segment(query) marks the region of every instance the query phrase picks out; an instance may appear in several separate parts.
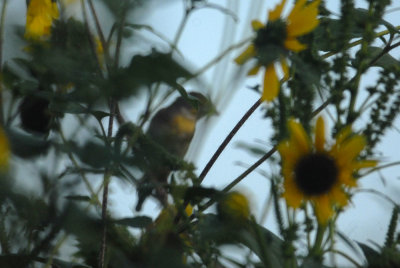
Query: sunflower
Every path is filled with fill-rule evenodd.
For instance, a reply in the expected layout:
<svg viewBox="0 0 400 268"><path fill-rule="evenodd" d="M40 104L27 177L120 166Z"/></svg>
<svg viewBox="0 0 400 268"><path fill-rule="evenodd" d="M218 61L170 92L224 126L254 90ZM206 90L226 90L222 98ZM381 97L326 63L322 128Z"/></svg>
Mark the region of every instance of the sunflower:
<svg viewBox="0 0 400 268"><path fill-rule="evenodd" d="M253 58L257 58L257 63L248 73L248 75L256 75L261 67L265 67L262 100L271 101L278 95L279 89L279 82L274 63L279 62L283 71L285 81L289 77L289 69L286 57L290 51L297 52L304 50L306 46L298 41L298 37L310 32L317 27L319 22L317 17L320 0L317 0L307 4L307 0L298 0L291 11L286 20L281 19L281 14L287 0L284 0L268 13L268 21L266 25L257 20L252 21L252 29L256 32L256 36L252 44L247 47L246 50L235 59L236 63L241 65Z"/></svg>
<svg viewBox="0 0 400 268"><path fill-rule="evenodd" d="M30 0L28 4L26 21L26 25L25 38L37 40L48 37L50 34L53 20L59 18L59 13L56 1L54 0Z"/></svg>
<svg viewBox="0 0 400 268"><path fill-rule="evenodd" d="M346 128L336 136L336 140L334 144L328 148L325 143L325 124L323 118L318 117L315 128L314 142L312 143L301 124L291 119L288 124L290 134L289 139L282 142L278 145L278 150L281 156L282 162L282 172L284 179L284 191L283 196L290 207L297 208L304 202L310 201L313 206L319 223L324 224L333 216L335 209L340 208L346 205L348 201L348 194L350 189L356 186L356 180L353 175L360 169L375 166L378 162L371 160L356 160L366 144L364 136L352 134L350 127Z"/></svg>

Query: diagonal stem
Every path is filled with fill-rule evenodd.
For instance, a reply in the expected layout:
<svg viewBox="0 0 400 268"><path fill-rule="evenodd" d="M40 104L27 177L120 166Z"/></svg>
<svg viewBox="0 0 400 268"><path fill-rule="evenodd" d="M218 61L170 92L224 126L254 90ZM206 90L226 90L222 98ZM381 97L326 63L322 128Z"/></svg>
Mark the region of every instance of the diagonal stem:
<svg viewBox="0 0 400 268"><path fill-rule="evenodd" d="M222 152L226 147L233 137L243 125L246 121L260 105L263 101L259 98L250 108L244 115L231 131L225 139L218 148L201 173L199 177L199 181L202 182L209 171Z"/></svg>

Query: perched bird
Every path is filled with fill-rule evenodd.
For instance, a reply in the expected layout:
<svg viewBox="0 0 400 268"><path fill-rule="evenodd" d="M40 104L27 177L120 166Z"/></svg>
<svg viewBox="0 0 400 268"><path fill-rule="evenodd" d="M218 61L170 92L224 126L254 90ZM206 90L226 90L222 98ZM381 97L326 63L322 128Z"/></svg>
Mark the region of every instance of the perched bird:
<svg viewBox="0 0 400 268"><path fill-rule="evenodd" d="M160 145L170 154L179 158L183 158L186 153L194 134L197 120L207 115L211 115L215 113L215 109L211 102L202 94L195 92L190 92L187 98L180 96L169 106L158 111L151 121L148 129L146 135L155 142ZM138 202L135 210L139 211L145 199L152 194L164 205L167 203L167 192L162 186L166 185L171 168L158 162L152 164L148 170L146 171L138 185Z"/></svg>

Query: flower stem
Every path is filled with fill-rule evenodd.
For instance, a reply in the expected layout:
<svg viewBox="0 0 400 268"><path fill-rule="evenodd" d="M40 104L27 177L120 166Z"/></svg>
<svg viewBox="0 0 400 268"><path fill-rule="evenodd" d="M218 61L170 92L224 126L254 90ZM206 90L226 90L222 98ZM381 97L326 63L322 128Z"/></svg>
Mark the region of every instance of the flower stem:
<svg viewBox="0 0 400 268"><path fill-rule="evenodd" d="M222 191L226 193L244 179L248 175L270 157L277 151L277 147L275 146L251 166L235 179L222 190ZM227 137L217 150L201 174L205 173L203 177L200 175L199 179L203 180L208 171L219 156L225 147L247 119L243 120L243 119L249 112L249 117L251 108L240 121L243 121L241 124L237 124L228 136L232 133L232 137L229 138ZM331 102L332 98L328 98L328 99L312 112L312 117L316 116L320 112ZM215 200L213 197L208 202L199 208L200 211L202 211L214 204ZM209 164L208 170L206 169ZM257 104L255 104L252 107L253 107Z"/></svg>
<svg viewBox="0 0 400 268"><path fill-rule="evenodd" d="M102 213L101 216L103 225L103 229L101 245L99 256L99 268L104 268L105 250L106 252L107 238L106 240L107 234L107 226L106 222L107 218L108 194L108 188L111 177L111 172L107 169L104 176L103 185ZM110 100L110 113L107 137L109 141L112 136L112 133L114 121L114 116L116 108L116 101L114 100Z"/></svg>
<svg viewBox="0 0 400 268"><path fill-rule="evenodd" d="M224 140L218 148L201 173L199 177L199 181L202 182L209 171L222 152L226 147L233 137L243 125L246 121L254 112L260 105L262 103L261 99L258 99L250 108L239 121Z"/></svg>
<svg viewBox="0 0 400 268"><path fill-rule="evenodd" d="M325 231L326 227L325 225L318 224L316 236L314 244L312 248L309 253L309 256L313 258L313 257L317 257L318 258L323 256L322 253L323 253L322 244Z"/></svg>

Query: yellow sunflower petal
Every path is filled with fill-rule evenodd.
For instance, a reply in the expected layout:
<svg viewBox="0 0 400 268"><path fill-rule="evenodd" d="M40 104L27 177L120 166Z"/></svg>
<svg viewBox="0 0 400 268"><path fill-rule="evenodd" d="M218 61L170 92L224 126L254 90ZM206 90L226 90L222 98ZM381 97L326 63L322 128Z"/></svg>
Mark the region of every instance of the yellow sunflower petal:
<svg viewBox="0 0 400 268"><path fill-rule="evenodd" d="M344 142L350 135L352 132L352 130L350 126L347 126L338 133L335 138L336 138L336 140L335 144L331 147L330 153L334 158L338 157L336 155L340 150L341 146Z"/></svg>
<svg viewBox="0 0 400 268"><path fill-rule="evenodd" d="M283 196L290 207L296 208L300 207L301 204L304 198L304 196L298 189L298 188L293 179L285 179L284 184L284 190Z"/></svg>
<svg viewBox="0 0 400 268"><path fill-rule="evenodd" d="M340 185L337 186L332 188L330 195L331 200L333 200L335 204L336 204L340 207L343 207L347 205L348 201L348 197L343 191L340 187Z"/></svg>
<svg viewBox="0 0 400 268"><path fill-rule="evenodd" d="M289 14L287 19L289 20L287 21L291 21L294 17L296 17L301 10L302 9L303 9L305 5L307 0L298 0L293 8Z"/></svg>
<svg viewBox="0 0 400 268"><path fill-rule="evenodd" d="M362 161L358 161L352 164L352 165L354 169L354 170L358 170L363 168L367 168L374 167L378 164L378 161L374 160L364 160Z"/></svg>
<svg viewBox="0 0 400 268"><path fill-rule="evenodd" d="M264 76L263 88L262 99L264 101L271 101L275 99L278 94L279 90L279 82L274 65L270 64L266 69Z"/></svg>
<svg viewBox="0 0 400 268"><path fill-rule="evenodd" d="M287 38L284 42L284 44L285 48L292 51L297 52L301 51L307 48L307 46L301 43L295 38Z"/></svg>
<svg viewBox="0 0 400 268"><path fill-rule="evenodd" d="M357 182L353 176L352 173L353 170L351 169L340 168L340 172L338 176L338 180L340 183L349 187L355 187L357 186Z"/></svg>
<svg viewBox="0 0 400 268"><path fill-rule="evenodd" d="M339 165L342 165L349 162L355 158L362 151L366 144L366 141L364 137L359 135L354 135L356 136L351 137L348 141L344 142L341 147L337 154Z"/></svg>
<svg viewBox="0 0 400 268"><path fill-rule="evenodd" d="M245 63L248 60L257 55L256 54L255 48L253 44L252 44L248 46L245 51L244 51L234 60L237 64L241 65Z"/></svg>
<svg viewBox="0 0 400 268"><path fill-rule="evenodd" d="M56 3L49 0L31 0L28 5L26 19L26 26L25 37L28 38L39 39L42 37L46 37L50 35L51 26L54 19L57 19L59 16L58 8Z"/></svg>
<svg viewBox="0 0 400 268"><path fill-rule="evenodd" d="M303 155L304 154L308 153L310 150L310 146L309 139L304 129L301 124L292 119L291 119L288 126L291 134L291 140L293 143L294 150L298 150L298 153Z"/></svg>
<svg viewBox="0 0 400 268"><path fill-rule="evenodd" d="M317 152L322 152L324 151L325 137L325 124L322 116L319 116L317 120L315 130L315 147Z"/></svg>
<svg viewBox="0 0 400 268"><path fill-rule="evenodd" d="M251 24L254 31L256 31L266 26L260 21L258 20L252 20Z"/></svg>
<svg viewBox="0 0 400 268"><path fill-rule="evenodd" d="M270 21L274 21L280 18L284 5L285 7L286 0L283 0L280 4L276 5L276 6L273 10L269 11L268 16L268 20Z"/></svg>
<svg viewBox="0 0 400 268"><path fill-rule="evenodd" d="M293 15L288 17L287 33L288 37L295 37L306 34L314 29L320 23L317 17L318 13L318 8L320 1L315 1L301 9Z"/></svg>
<svg viewBox="0 0 400 268"><path fill-rule="evenodd" d="M336 137L336 143L339 144L343 143L350 135L352 131L350 126L346 127L340 131Z"/></svg>
<svg viewBox="0 0 400 268"><path fill-rule="evenodd" d="M4 170L5 169L8 167L9 160L11 155L9 143L6 135L3 129L0 128L0 169Z"/></svg>
<svg viewBox="0 0 400 268"><path fill-rule="evenodd" d="M250 70L247 74L248 76L252 76L257 74L258 73L261 66L259 65L254 66L251 70L250 68Z"/></svg>
<svg viewBox="0 0 400 268"><path fill-rule="evenodd" d="M333 214L333 210L330 199L327 195L323 195L315 199L315 205L314 203L315 209L315 213L317 217L318 222L323 225L325 225L330 218L331 218Z"/></svg>
<svg viewBox="0 0 400 268"><path fill-rule="evenodd" d="M277 149L279 152L283 161L284 161L284 166L287 166L288 168L292 168L297 162L299 158L301 155L298 150L293 150L293 148L292 144L287 141L282 141L277 147Z"/></svg>
<svg viewBox="0 0 400 268"><path fill-rule="evenodd" d="M283 79L285 81L289 79L289 67L287 62L285 58L281 58L280 62L284 76Z"/></svg>

